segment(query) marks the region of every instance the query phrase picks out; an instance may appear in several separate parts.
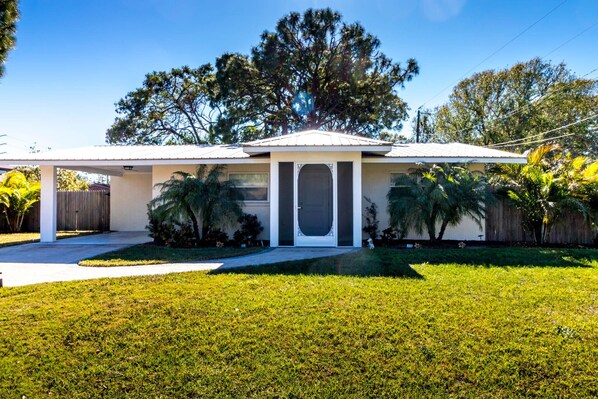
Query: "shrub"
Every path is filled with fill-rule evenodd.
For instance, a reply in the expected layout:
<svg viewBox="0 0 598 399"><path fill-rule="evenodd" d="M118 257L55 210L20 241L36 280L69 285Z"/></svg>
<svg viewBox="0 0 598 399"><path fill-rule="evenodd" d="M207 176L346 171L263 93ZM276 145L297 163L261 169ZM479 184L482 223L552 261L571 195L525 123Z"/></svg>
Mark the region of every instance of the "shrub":
<svg viewBox="0 0 598 399"><path fill-rule="evenodd" d="M202 241L202 245L210 247L217 246L217 242L218 243L226 244L229 239L227 233L218 228L214 229L209 229Z"/></svg>
<svg viewBox="0 0 598 399"><path fill-rule="evenodd" d="M243 214L237 221L241 224L240 229L235 232L233 237L235 241L239 244L247 243L252 244L256 242L258 236L263 230L261 223L258 219L257 215Z"/></svg>
<svg viewBox="0 0 598 399"><path fill-rule="evenodd" d="M399 237L398 231L392 228L393 227L388 227L382 231L382 234L381 239L383 243L387 244L394 240L398 239ZM403 234L400 238L400 239L405 238Z"/></svg>
<svg viewBox="0 0 598 399"><path fill-rule="evenodd" d="M468 165L452 165L446 164L441 166L435 165L419 170L416 174L399 176L394 180L395 185L387 194L390 225L403 233L412 230L421 235L425 229L431 241L437 241L442 240L447 227L458 225L465 216L470 217L482 230L482 223L485 213L485 206L492 198L492 194L488 192L485 178L469 171Z"/></svg>
<svg viewBox="0 0 598 399"><path fill-rule="evenodd" d="M10 171L4 175L0 183L0 210L4 217L11 232L20 232L25 215L29 212L33 205L40 200L40 182L30 182L26 179L25 175L18 171Z"/></svg>
<svg viewBox="0 0 598 399"><path fill-rule="evenodd" d="M371 199L367 197L363 197L370 205L365 208L365 212L366 224L364 228L363 226L363 231L368 234L371 239L374 240L378 237L378 233L379 221L377 218L377 213L378 211L376 203L371 201Z"/></svg>
<svg viewBox="0 0 598 399"><path fill-rule="evenodd" d="M164 245L172 247L187 247L196 246L197 243L194 237L193 229L190 223L183 223L166 218L159 212L158 212L148 205L148 217L149 223L147 227L150 233L149 236L153 238L155 245Z"/></svg>

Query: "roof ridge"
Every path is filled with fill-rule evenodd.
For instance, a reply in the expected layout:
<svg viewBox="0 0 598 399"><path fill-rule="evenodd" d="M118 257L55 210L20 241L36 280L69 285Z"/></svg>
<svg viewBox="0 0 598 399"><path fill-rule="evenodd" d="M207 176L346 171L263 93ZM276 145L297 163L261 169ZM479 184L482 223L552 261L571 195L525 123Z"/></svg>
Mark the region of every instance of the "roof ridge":
<svg viewBox="0 0 598 399"><path fill-rule="evenodd" d="M286 135L282 135L241 143L243 147L259 146L283 140L289 140L295 137L300 137L312 134L331 137L337 136L338 137L344 137L348 139L356 140L371 144L382 145L391 145L392 143L382 140L365 137L358 135L347 134L349 133L327 131L314 129L310 129L291 133Z"/></svg>

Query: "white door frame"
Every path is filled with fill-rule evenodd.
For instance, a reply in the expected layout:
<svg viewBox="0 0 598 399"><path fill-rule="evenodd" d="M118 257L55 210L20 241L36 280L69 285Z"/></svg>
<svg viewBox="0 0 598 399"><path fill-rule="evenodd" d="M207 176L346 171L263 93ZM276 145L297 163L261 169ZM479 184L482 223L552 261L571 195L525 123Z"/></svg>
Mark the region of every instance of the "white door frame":
<svg viewBox="0 0 598 399"><path fill-rule="evenodd" d="M294 224L295 246L304 247L336 247L338 244L337 234L338 230L337 221L338 223L337 212L337 162L330 160L321 160L315 161L312 160L308 161L294 161ZM322 164L328 166L331 170L333 194L333 218L331 230L329 234L325 236L306 236L300 233L298 217L299 172L302 166L307 164Z"/></svg>

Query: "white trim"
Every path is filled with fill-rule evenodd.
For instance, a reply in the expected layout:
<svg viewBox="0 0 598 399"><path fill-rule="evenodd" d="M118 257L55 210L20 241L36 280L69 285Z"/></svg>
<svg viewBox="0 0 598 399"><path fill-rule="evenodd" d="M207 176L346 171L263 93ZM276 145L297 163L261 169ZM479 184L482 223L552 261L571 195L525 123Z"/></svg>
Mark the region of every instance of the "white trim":
<svg viewBox="0 0 598 399"><path fill-rule="evenodd" d="M50 166L41 166L40 170L41 174L41 192L40 215L40 242L52 242L56 241L57 209L56 203L57 201L57 172L56 167Z"/></svg>
<svg viewBox="0 0 598 399"><path fill-rule="evenodd" d="M363 196L362 191L363 190L362 183L362 164L361 159L353 160L353 233L353 247L360 248L362 245L362 220L363 216L362 203Z"/></svg>
<svg viewBox="0 0 598 399"><path fill-rule="evenodd" d="M270 190L272 194L270 196L270 247L279 247L279 161L274 161L270 163Z"/></svg>
<svg viewBox="0 0 598 399"><path fill-rule="evenodd" d="M314 145L300 145L296 146L257 146L253 147L249 146L244 146L243 151L248 154L253 153L280 152L309 152L313 151L322 152L376 152L387 153L392 150L392 146L380 145L354 145L338 146L328 145L324 146Z"/></svg>
<svg viewBox="0 0 598 399"><path fill-rule="evenodd" d="M0 159L0 165L48 165L60 167L72 166L74 167L79 166L83 167L92 166L121 166L125 165L138 166L173 165L183 165L190 164L194 165L207 164L269 164L271 159L267 158L240 158L222 159L183 159L133 160L126 159L114 160L50 160L20 159Z"/></svg>
<svg viewBox="0 0 598 399"><path fill-rule="evenodd" d="M436 157L432 158L418 157L405 158L387 157L373 158L375 157L368 157L366 158L362 158L362 163L395 163L399 164L404 163L418 163L429 164L436 163L434 164L443 163L476 163L480 164L491 163L501 163L524 164L528 162L526 158L463 158L453 157Z"/></svg>
<svg viewBox="0 0 598 399"><path fill-rule="evenodd" d="M318 246L327 247L338 247L338 219L337 214L338 210L337 189L337 160L319 160L317 161L294 161L294 233L295 247L314 247ZM300 236L298 233L299 229L298 210L298 183L300 170L298 170L298 164L303 166L307 164L326 165L333 164L332 171L331 171L333 194L333 209L332 234L325 236Z"/></svg>

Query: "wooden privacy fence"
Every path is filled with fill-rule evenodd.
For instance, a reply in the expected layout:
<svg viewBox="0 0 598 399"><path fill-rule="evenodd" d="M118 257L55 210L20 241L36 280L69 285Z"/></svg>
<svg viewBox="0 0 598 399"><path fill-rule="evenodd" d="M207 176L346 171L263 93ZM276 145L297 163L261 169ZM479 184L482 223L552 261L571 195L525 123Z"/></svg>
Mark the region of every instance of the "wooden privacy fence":
<svg viewBox="0 0 598 399"><path fill-rule="evenodd" d="M57 230L89 230L108 231L110 228L110 197L109 191L81 191L63 192L61 191L57 193ZM40 203L38 202L33 207L25 218L23 224L22 231L38 232L40 224ZM0 223L0 231L8 231L5 220L2 219Z"/></svg>
<svg viewBox="0 0 598 399"><path fill-rule="evenodd" d="M510 242L533 242L535 238L529 233L524 231L521 224L522 219L521 212L514 207L505 199L500 199L488 206L485 223L487 241ZM561 244L592 244L593 240L593 233L588 223L584 221L583 217L579 214L566 212L557 221L553 227L548 238L548 243Z"/></svg>

